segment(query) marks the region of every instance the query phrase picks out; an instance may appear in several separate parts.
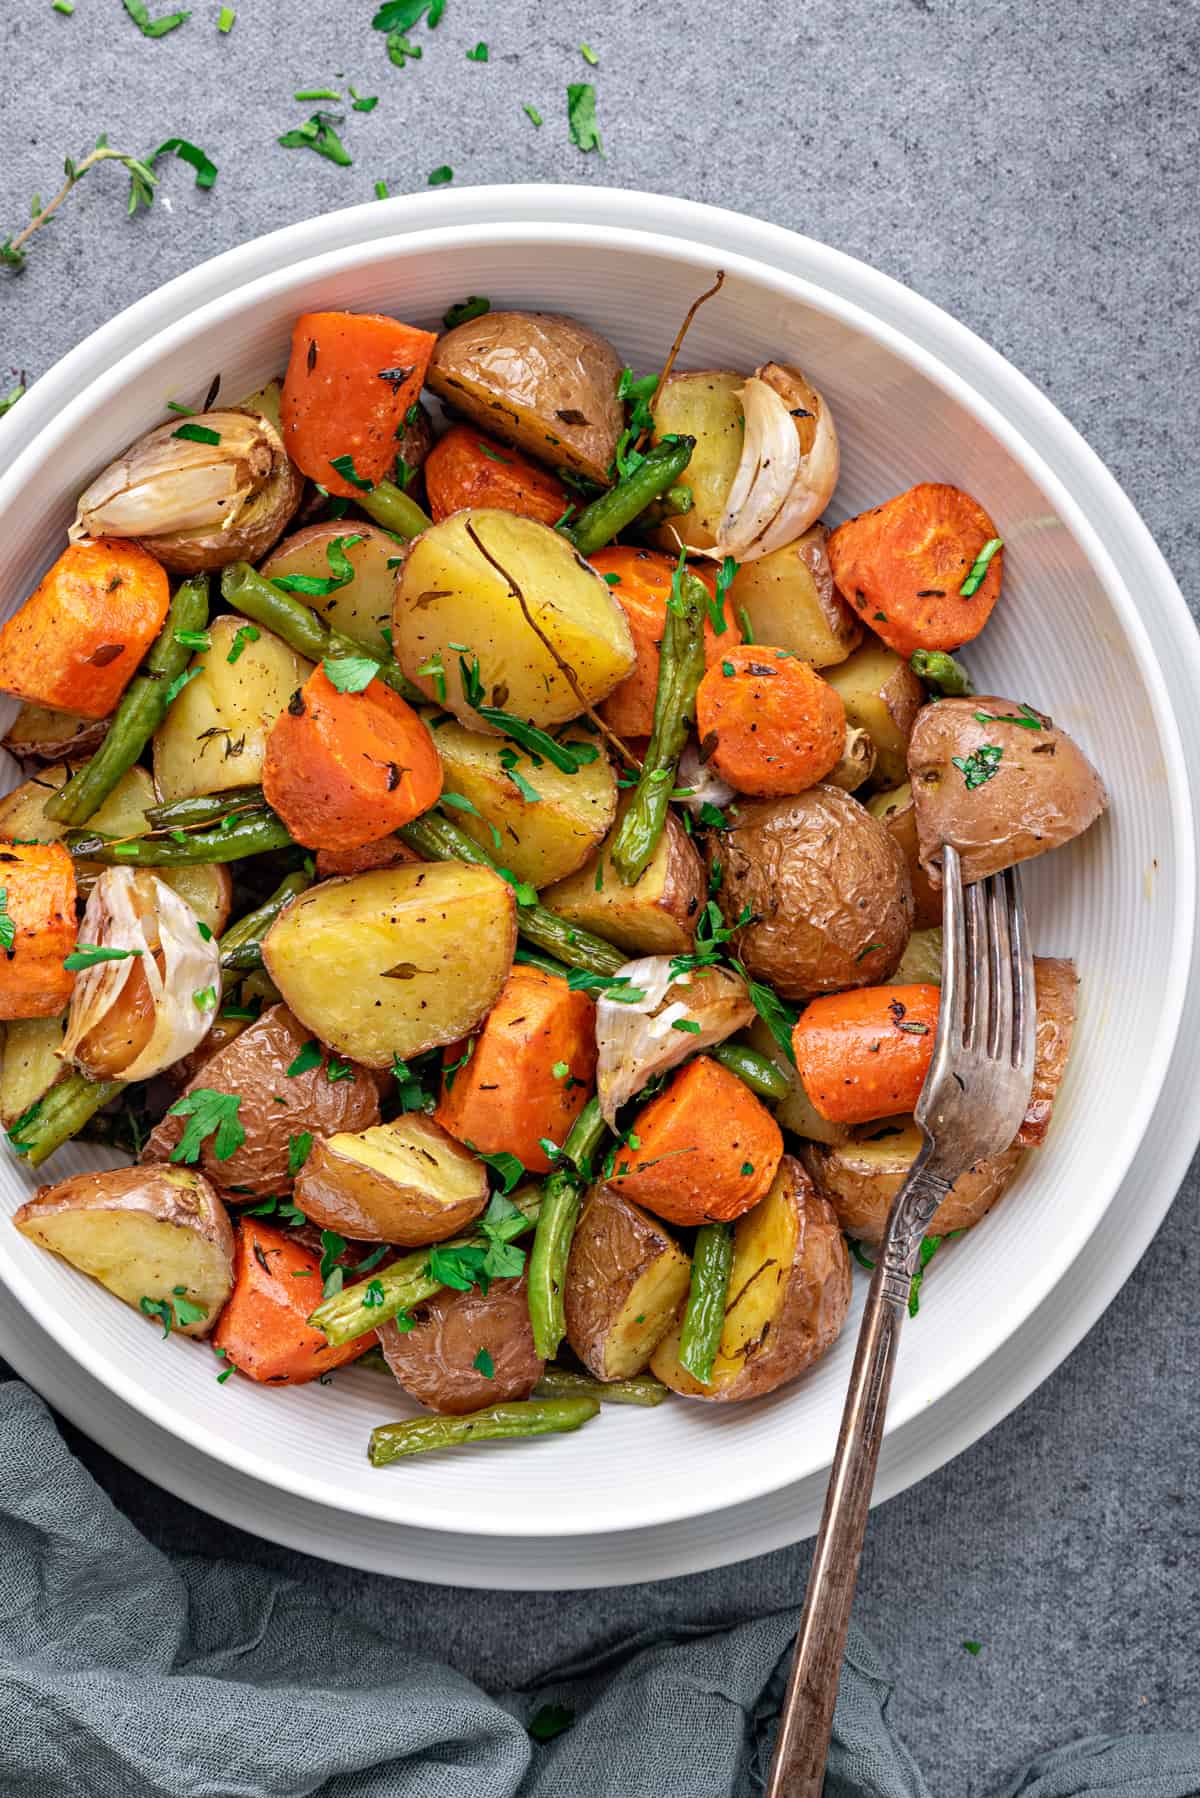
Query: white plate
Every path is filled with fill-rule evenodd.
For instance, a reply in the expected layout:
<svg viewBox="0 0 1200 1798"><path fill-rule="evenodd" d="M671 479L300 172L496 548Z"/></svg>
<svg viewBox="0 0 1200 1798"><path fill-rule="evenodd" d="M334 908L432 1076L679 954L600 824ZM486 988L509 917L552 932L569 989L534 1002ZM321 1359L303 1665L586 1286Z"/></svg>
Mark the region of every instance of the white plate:
<svg viewBox="0 0 1200 1798"><path fill-rule="evenodd" d="M1024 676L1024 688L1053 707L1099 755L1119 797L1118 819L1100 850L1086 843L1058 857L1052 886L1034 873L1041 942L1049 948L1083 946L1091 998L1082 1048L1036 1190L1028 1180L930 1281L920 1330L909 1333L897 1388L897 1425L958 1388L1049 1291L1096 1228L1149 1112L1183 1002L1193 909L1194 823L1180 753L1119 576L1057 475L1064 475L1122 560L1182 700L1197 688L1196 647L1179 596L1137 518L1068 425L1003 362L935 310L870 270L771 228L709 210L623 194L491 189L453 196L441 212L421 201L358 210L305 227L306 247L382 231L394 241L322 259L322 271L297 270L295 231L217 260L135 309L136 327L118 321L40 385L12 416L25 438L65 403L53 430L61 515L67 491L109 447L154 418L166 393L202 385L215 365L178 344L152 395L112 365L132 340L141 369L169 352L147 336L213 290L228 296L218 303L220 363L233 379L261 372L271 346L267 308L286 286L288 312L316 294L333 303L385 304L384 291L362 279L383 260L405 259L410 276L437 246L436 285L426 287L426 312L461 291L517 286L496 260L495 229L467 234L463 228L481 211L508 220L571 217L563 231L504 229L510 248L520 237L531 257L541 251L536 297L578 306L603 324L614 292L588 255L611 264L604 219L653 225L658 244L636 245L621 232L626 274L635 253L641 260L637 292L678 309L677 294L716 258L731 269L730 299L759 308L754 330L743 315L721 329L734 330L741 354L779 349L779 335L803 320L803 350L792 351L839 402L849 383L884 385L878 345L888 344L888 408L908 403L910 425L914 368L925 361L884 326L852 342L845 333L853 314L833 290L868 304L875 315L952 354L961 373L1033 439L1056 465L1052 474L1001 424L1013 458L1005 462L1010 517L1055 511L1071 530L1053 527L1018 545L1027 574L1042 574L1038 598L1052 596L1055 582L1088 583L1087 641L1068 644L1079 663L1073 678L1033 689L1033 671L1058 647L1051 635L1022 640L997 617L976 667ZM827 1459L848 1344L809 1381L778 1400L715 1419L710 1413L672 1405L650 1418L610 1415L573 1443L538 1445L551 1453L471 1458L469 1467L423 1467L420 1477L391 1483L364 1473L360 1445L367 1414L380 1415L380 1402L346 1388L351 1413L340 1436L311 1410L313 1395L215 1392L210 1370L185 1344L148 1363L140 1323L20 1244L11 1270L27 1303L56 1303L64 1342L117 1392L220 1458L344 1511L474 1534L622 1530L779 1488ZM917 467L871 467L867 409L857 402L847 420L848 462L856 463L844 497L857 504L924 472L955 474L982 491L990 451L953 375L920 385L937 423ZM1088 1273L1087 1302L1076 1316L1096 1316L1146 1242L1178 1173L1120 1222L1107 1254ZM895 1487L955 1452L1027 1390L1035 1380L1011 1377L957 1428L947 1421ZM1111 628L1130 648L1150 704L1140 717L1111 681L1111 656L1088 657ZM1113 1078L1115 1059L1086 1067L1087 1048L1097 1049L1101 994L1115 1002L1122 1078ZM247 296L231 286L268 266L286 271L263 285L250 335L235 324ZM1158 1129L1142 1149L1138 1170L1153 1150L1164 1165L1180 1168L1191 1142ZM823 283L825 292L749 268L725 252L736 248ZM648 363L663 344L646 323L617 332L621 346ZM80 444L81 416L110 396L102 447L95 435ZM455 220L454 240L394 234L434 219ZM1130 768L1102 754L1107 719L1114 713ZM1141 879L1156 854L1167 875L1150 899L1141 900ZM1127 880L1113 891L1094 884L1115 856ZM284 1454L263 1454L255 1434L284 1431ZM1058 1332L1043 1358L1043 1373L1077 1337ZM716 251L668 243L665 233L705 235ZM416 312L425 296L407 279L391 282L388 298L417 295ZM28 543L26 575L47 559L44 538ZM1082 715L1080 699L1105 693L1105 718ZM717 1548L712 1560L753 1551L742 1536ZM91 369L112 370L97 392L79 393ZM1040 490L1038 507L1016 503L1032 473ZM718 351L714 318L696 344ZM808 1519L790 1513L786 1534L801 1534ZM1136 869L1139 906L1130 907L1129 879ZM320 1473L309 1476L318 1429Z"/></svg>

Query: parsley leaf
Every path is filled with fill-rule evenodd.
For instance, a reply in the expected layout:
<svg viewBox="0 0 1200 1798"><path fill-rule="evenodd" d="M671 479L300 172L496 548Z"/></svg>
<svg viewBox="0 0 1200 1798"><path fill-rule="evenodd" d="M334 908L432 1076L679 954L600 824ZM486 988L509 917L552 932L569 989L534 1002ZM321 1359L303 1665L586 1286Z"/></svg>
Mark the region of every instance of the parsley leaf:
<svg viewBox="0 0 1200 1798"><path fill-rule="evenodd" d="M495 1370L493 1357L486 1348L480 1348L472 1363L472 1367L486 1378L490 1380L494 1378Z"/></svg>
<svg viewBox="0 0 1200 1798"><path fill-rule="evenodd" d="M16 923L8 911L8 889L0 887L0 947L12 958L16 936Z"/></svg>
<svg viewBox="0 0 1200 1798"><path fill-rule="evenodd" d="M1003 539L993 537L986 542L974 562L959 590L960 596L967 598L972 597L983 583L990 563L1003 544Z"/></svg>
<svg viewBox="0 0 1200 1798"><path fill-rule="evenodd" d="M293 1078L310 1071L321 1064L323 1056L321 1045L314 1039L310 1039L300 1050L286 1071L288 1077Z"/></svg>
<svg viewBox="0 0 1200 1798"><path fill-rule="evenodd" d="M305 1131L290 1137L288 1155L288 1176L294 1178L304 1165L312 1149L313 1137L311 1132Z"/></svg>
<svg viewBox="0 0 1200 1798"><path fill-rule="evenodd" d="M276 141L280 146L290 148L307 148L340 166L352 166L353 160L337 133L333 116L322 112L316 112L302 125L282 134ZM347 457L334 459L335 468L341 460L351 460ZM356 481L355 485L365 485Z"/></svg>
<svg viewBox="0 0 1200 1798"><path fill-rule="evenodd" d="M241 1100L240 1096L198 1087L170 1107L167 1114L187 1117L187 1121L182 1137L170 1156L171 1161L192 1164L198 1161L205 1138L213 1136L213 1150L217 1160L228 1161L245 1142L246 1133L238 1117Z"/></svg>
<svg viewBox="0 0 1200 1798"><path fill-rule="evenodd" d="M334 537L326 547L326 558L331 572L329 577L300 575L277 575L273 577L274 584L287 592L312 596L325 597L350 583L354 579L355 570L344 550L365 540L362 533Z"/></svg>
<svg viewBox="0 0 1200 1798"><path fill-rule="evenodd" d="M708 603L708 609L714 632L719 635L724 633L729 626L725 614L725 601L726 595L739 569L739 563L731 556L726 556L717 572L715 582L715 593Z"/></svg>
<svg viewBox="0 0 1200 1798"><path fill-rule="evenodd" d="M536 107L529 103L523 103L522 109L531 122L536 128L540 128L543 122L542 116Z"/></svg>
<svg viewBox="0 0 1200 1798"><path fill-rule="evenodd" d="M476 1044L476 1039L473 1035L467 1041L465 1049L457 1060L443 1065L443 1080L447 1093L452 1090L455 1078L458 1072L467 1065L473 1056Z"/></svg>
<svg viewBox="0 0 1200 1798"><path fill-rule="evenodd" d="M501 1192L505 1196L514 1189L526 1171L524 1165L515 1154L507 1151L486 1152L479 1149L469 1138L464 1145L502 1179Z"/></svg>
<svg viewBox="0 0 1200 1798"><path fill-rule="evenodd" d="M427 184L432 187L449 184L453 179L453 169L448 165L440 165L427 175Z"/></svg>
<svg viewBox="0 0 1200 1798"><path fill-rule="evenodd" d="M596 118L594 84L588 83L569 83L567 91L569 135L572 143L585 153L595 150L603 154Z"/></svg>
<svg viewBox="0 0 1200 1798"><path fill-rule="evenodd" d="M150 167L164 154L173 154L193 168L196 177L195 182L196 187L205 190L211 189L216 181L218 169L204 150L180 137L172 137L162 143L146 160Z"/></svg>
<svg viewBox="0 0 1200 1798"><path fill-rule="evenodd" d="M483 315L491 310L491 302L487 297L473 295L462 301L450 306L443 316L444 329L451 330L461 324Z"/></svg>
<svg viewBox="0 0 1200 1798"><path fill-rule="evenodd" d="M286 1197L271 1196L252 1206L246 1208L244 1216L275 1216L282 1224L298 1228L306 1223L307 1219L302 1210Z"/></svg>
<svg viewBox="0 0 1200 1798"><path fill-rule="evenodd" d="M376 1308L384 1303L385 1294L381 1283L378 1278L372 1278L367 1284L362 1296L362 1304L364 1308Z"/></svg>
<svg viewBox="0 0 1200 1798"><path fill-rule="evenodd" d="M253 625L248 624L240 626L236 632L226 659L228 664L236 664L248 643L257 642L260 637L260 630Z"/></svg>
<svg viewBox="0 0 1200 1798"><path fill-rule="evenodd" d="M181 425L170 434L173 439L178 439L205 445L218 445L221 441L221 434L209 428L190 422Z"/></svg>
<svg viewBox="0 0 1200 1798"><path fill-rule="evenodd" d="M152 19L144 0L123 0L126 12L144 36L153 39L162 37L180 26L190 18L190 11L180 12Z"/></svg>
<svg viewBox="0 0 1200 1798"><path fill-rule="evenodd" d="M181 673L170 682L164 694L163 699L164 708L169 707L191 680L203 672L203 663L197 665Z"/></svg>
<svg viewBox="0 0 1200 1798"><path fill-rule="evenodd" d="M366 657L347 657L332 659L326 657L321 665L326 676L339 693L361 693L379 673L380 663Z"/></svg>
<svg viewBox="0 0 1200 1798"><path fill-rule="evenodd" d="M141 954L142 950L131 950L84 944L77 944L76 949L63 960L63 968L68 971L80 971L101 963L126 960Z"/></svg>
<svg viewBox="0 0 1200 1798"><path fill-rule="evenodd" d="M983 1644L975 1640L964 1640L962 1644L963 1649L973 1656L978 1656L981 1651Z"/></svg>
<svg viewBox="0 0 1200 1798"><path fill-rule="evenodd" d="M337 1262L348 1246L345 1238L335 1231L324 1229L320 1232L322 1252L319 1267L319 1275L323 1283L323 1297L328 1298L341 1291L344 1280L344 1270Z"/></svg>
<svg viewBox="0 0 1200 1798"><path fill-rule="evenodd" d="M997 773L1003 754L1002 746L990 743L982 745L966 757L951 757L952 763L963 775L965 785L968 791L977 789Z"/></svg>
<svg viewBox="0 0 1200 1798"><path fill-rule="evenodd" d="M360 477L357 472L352 455L345 454L330 458L330 466L350 484L361 491L371 491L374 485L371 480Z"/></svg>

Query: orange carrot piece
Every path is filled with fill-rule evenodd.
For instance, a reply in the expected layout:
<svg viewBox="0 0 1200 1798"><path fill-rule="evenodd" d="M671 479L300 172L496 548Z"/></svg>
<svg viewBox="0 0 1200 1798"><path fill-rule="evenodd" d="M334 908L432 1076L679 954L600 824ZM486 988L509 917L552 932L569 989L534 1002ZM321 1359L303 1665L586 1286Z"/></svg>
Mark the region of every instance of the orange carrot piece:
<svg viewBox="0 0 1200 1798"><path fill-rule="evenodd" d="M774 1178L783 1152L783 1136L773 1116L737 1077L709 1057L701 1056L677 1071L665 1088L641 1110L615 1163L613 1176L623 1196L670 1222L683 1226L735 1219L764 1197Z"/></svg>
<svg viewBox="0 0 1200 1798"><path fill-rule="evenodd" d="M71 712L89 719L103 719L111 713L161 628L169 606L169 578L160 563L138 543L127 539L88 539L70 545L0 633L0 688L32 704Z"/></svg>
<svg viewBox="0 0 1200 1798"><path fill-rule="evenodd" d="M488 507L504 510L554 525L562 517L570 502L564 483L514 449L497 444L467 424L456 425L434 445L424 463L424 474L430 514L436 522L466 507Z"/></svg>
<svg viewBox="0 0 1200 1798"><path fill-rule="evenodd" d="M284 439L290 458L302 472L338 496L355 499L363 484L376 484L392 473L405 414L420 395L436 335L382 315L330 311L302 314L294 324L290 358L282 392L281 415ZM353 480L333 463L351 457Z"/></svg>
<svg viewBox="0 0 1200 1798"><path fill-rule="evenodd" d="M353 850L388 835L435 804L442 787L442 767L430 734L422 719L403 699L375 677L362 692L340 692L319 665L274 724L268 737L262 777L265 796L297 841L312 849Z"/></svg>
<svg viewBox="0 0 1200 1798"><path fill-rule="evenodd" d="M572 992L564 979L530 966L515 964L498 999L479 1032L465 1064L460 1065L467 1046L460 1043L446 1048L441 1096L434 1117L451 1134L471 1148L488 1153L506 1150L516 1155L529 1172L545 1173L553 1165L540 1140L561 1145L589 1095L595 1074L594 1004L585 992Z"/></svg>
<svg viewBox="0 0 1200 1798"><path fill-rule="evenodd" d="M301 1241L255 1218L244 1216L238 1220L233 1291L210 1338L213 1348L223 1351L226 1361L255 1381L298 1385L357 1358L378 1340L373 1331L337 1348L329 1344L323 1334L306 1321L321 1300L320 1255Z"/></svg>
<svg viewBox="0 0 1200 1798"><path fill-rule="evenodd" d="M894 651L907 657L917 650L952 650L975 638L983 628L998 597L1002 578L1003 550L996 550L975 593L965 597L960 590L986 543L999 536L992 518L974 498L951 484L923 483L843 523L828 537L828 552L836 586L858 615Z"/></svg>
<svg viewBox="0 0 1200 1798"><path fill-rule="evenodd" d="M337 876L347 876L421 860L420 856L397 838L387 837L347 850L322 849L317 852L315 860L316 875L319 880Z"/></svg>
<svg viewBox="0 0 1200 1798"><path fill-rule="evenodd" d="M589 560L601 575L618 577L610 585L627 618L633 636L637 659L633 672L611 692L598 709L610 728L625 738L651 735L662 638L676 564L675 560L658 552L617 544L594 554ZM705 664L710 667L741 640L741 632L730 617L726 632L716 633L710 617L705 620ZM715 598L715 576L707 564L691 563L688 571L698 577Z"/></svg>
<svg viewBox="0 0 1200 1798"><path fill-rule="evenodd" d="M817 1111L829 1121L853 1124L913 1111L918 1099L933 1052L941 989L931 983L906 986L875 986L814 998L801 1014L792 1035L793 1052L802 1084Z"/></svg>
<svg viewBox="0 0 1200 1798"><path fill-rule="evenodd" d="M713 769L740 792L758 797L799 793L824 778L840 759L845 742L846 722L842 698L808 664L783 651L757 644L730 647L718 662L708 668L697 690L696 719L702 750Z"/></svg>
<svg viewBox="0 0 1200 1798"><path fill-rule="evenodd" d="M0 1019L9 1020L58 1016L69 1002L75 977L62 966L76 944L76 878L72 859L61 843L22 845L3 842L0 851Z"/></svg>

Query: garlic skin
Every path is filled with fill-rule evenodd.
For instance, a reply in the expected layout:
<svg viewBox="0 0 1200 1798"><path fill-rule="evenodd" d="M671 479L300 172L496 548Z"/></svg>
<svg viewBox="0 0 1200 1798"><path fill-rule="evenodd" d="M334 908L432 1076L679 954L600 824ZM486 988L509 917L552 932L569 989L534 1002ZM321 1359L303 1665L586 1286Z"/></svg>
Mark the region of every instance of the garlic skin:
<svg viewBox="0 0 1200 1798"><path fill-rule="evenodd" d="M706 803L723 810L736 796L735 790L712 769L711 764L701 760L700 747L694 738L689 738L679 761L674 791L685 794L677 801L695 816Z"/></svg>
<svg viewBox="0 0 1200 1798"><path fill-rule="evenodd" d="M76 517L68 532L71 541L89 537L135 537L169 569L191 573L239 559L258 560L276 541L298 507L304 481L287 457L281 434L270 420L256 413L226 410L173 419L140 438L91 482L78 501ZM197 442L177 435L187 425L215 433L217 443Z"/></svg>
<svg viewBox="0 0 1200 1798"><path fill-rule="evenodd" d="M837 433L827 404L796 367L772 363L761 366L739 391L746 423L742 456L727 497L715 547L707 553L719 560L730 554L741 562L757 559L796 540L818 519L832 495L838 477L840 460Z"/></svg>
<svg viewBox="0 0 1200 1798"><path fill-rule="evenodd" d="M657 955L626 963L617 974L646 996L635 1003L622 1003L601 995L596 1007L597 1089L603 1117L614 1128L618 1109L655 1075L669 1071L700 1050L715 1045L751 1022L756 1014L745 981L731 970L716 965L673 974L671 957ZM674 1024L686 1020L700 1024L699 1031L681 1031Z"/></svg>
<svg viewBox="0 0 1200 1798"><path fill-rule="evenodd" d="M835 766L824 778L827 784L837 786L848 792L854 792L874 774L877 755L874 741L866 731L858 727L847 725L843 754Z"/></svg>
<svg viewBox="0 0 1200 1798"><path fill-rule="evenodd" d="M78 936L84 944L134 951L124 959L100 962L78 972L60 1055L94 1077L132 1081L146 1079L168 1068L194 1049L208 1032L216 1011L222 984L217 940L203 938L195 913L170 887L151 873L117 866L104 869L91 891ZM129 1035L129 1061L120 1061L121 1032ZM212 993L201 1005L196 995Z"/></svg>

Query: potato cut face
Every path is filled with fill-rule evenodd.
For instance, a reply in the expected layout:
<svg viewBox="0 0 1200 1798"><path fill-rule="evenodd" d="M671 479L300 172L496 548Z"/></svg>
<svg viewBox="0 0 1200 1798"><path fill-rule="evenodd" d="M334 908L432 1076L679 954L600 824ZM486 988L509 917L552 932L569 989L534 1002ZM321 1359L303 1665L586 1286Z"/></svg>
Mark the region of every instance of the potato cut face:
<svg viewBox="0 0 1200 1798"><path fill-rule="evenodd" d="M486 1167L430 1118L415 1112L357 1134L339 1133L317 1144L296 1181L296 1201L313 1223L359 1240L383 1241L411 1247L446 1239L473 1222L489 1201Z"/></svg>
<svg viewBox="0 0 1200 1798"><path fill-rule="evenodd" d="M0 1125L7 1129L44 1095L66 1070L57 1052L63 1040L65 1017L9 1021L4 1027L2 1059L0 1063Z"/></svg>
<svg viewBox="0 0 1200 1798"><path fill-rule="evenodd" d="M511 966L516 937L515 900L510 884L489 870L458 863L410 864L320 884L289 906L272 927L263 945L267 969L293 1013L327 1045L368 1066L389 1067L395 1054L405 1059L469 1034L493 1005Z"/></svg>
<svg viewBox="0 0 1200 1798"><path fill-rule="evenodd" d="M942 984L942 955L943 935L941 927L914 930L892 978L894 984Z"/></svg>
<svg viewBox="0 0 1200 1798"><path fill-rule="evenodd" d="M337 521L308 525L280 542L261 566L261 572L270 579L296 576L328 580L335 572L329 558L330 546L339 543L353 571L353 579L326 596L297 593L293 596L314 609L327 627L355 638L381 655L389 653L382 628L390 625L395 570L387 565L399 555L399 546L386 532L368 523Z"/></svg>
<svg viewBox="0 0 1200 1798"><path fill-rule="evenodd" d="M849 725L865 729L876 747L875 778L880 785L895 786L907 780L907 748L917 713L926 700L925 690L905 659L878 642L868 642L839 664L829 669L824 676L841 696Z"/></svg>
<svg viewBox="0 0 1200 1798"><path fill-rule="evenodd" d="M564 723L607 695L632 669L636 655L625 615L601 576L578 556L566 538L544 524L500 510L480 508L457 512L424 532L411 546L397 580L392 623L395 654L405 672L431 699L443 705L475 730L488 728L467 700L459 660L478 658L483 701L545 728ZM553 655L527 621L506 575L519 587L529 612L561 661L573 671L581 700ZM502 575L473 542L468 526L505 571Z"/></svg>
<svg viewBox="0 0 1200 1798"><path fill-rule="evenodd" d="M591 855L578 871L541 894L545 904L576 925L599 934L631 956L686 953L694 948L695 922L704 902L704 875L699 856L676 817L671 814L649 865L637 882L627 887L617 874L605 849Z"/></svg>
<svg viewBox="0 0 1200 1798"><path fill-rule="evenodd" d="M755 642L789 650L819 670L843 662L857 648L862 638L861 626L835 589L825 546L828 532L818 524L790 545L742 564L730 588L730 601L735 617L743 606L749 617Z"/></svg>
<svg viewBox="0 0 1200 1798"><path fill-rule="evenodd" d="M202 669L180 692L154 738L153 766L156 787L163 802L256 783L260 780L269 728L312 671L312 664L296 654L274 634L231 614L215 618L209 626L210 649L197 652L190 666Z"/></svg>
<svg viewBox="0 0 1200 1798"><path fill-rule="evenodd" d="M744 436L744 415L739 395L746 377L732 371L709 370L675 373L668 378L654 406L654 429L656 440L670 434L692 435L697 441L681 481L693 494L693 506L687 513L673 517L653 534L660 548L676 554L679 541L698 549L713 547L733 479L741 459Z"/></svg>
<svg viewBox="0 0 1200 1798"><path fill-rule="evenodd" d="M539 757L540 766L516 744L449 721L432 728L432 736L445 770L445 789L470 801L480 815L455 809L455 822L490 854L494 853L519 879L539 889L577 870L607 833L615 817L617 801L616 775L607 756L589 737L579 736L579 743L598 748L596 758L569 775ZM499 847L489 825L500 835Z"/></svg>
<svg viewBox="0 0 1200 1798"><path fill-rule="evenodd" d="M659 1220L625 1198L616 1187L598 1186L588 1198L572 1246L564 1297L568 1340L573 1351L598 1379L624 1379L644 1369L686 1298L690 1281L690 1260Z"/></svg>
<svg viewBox="0 0 1200 1798"><path fill-rule="evenodd" d="M631 1288L624 1303L613 1318L605 1346L603 1379L620 1379L630 1377L646 1368L655 1349L668 1330L681 1304L685 1302L690 1282L690 1262L680 1249L667 1246Z"/></svg>

